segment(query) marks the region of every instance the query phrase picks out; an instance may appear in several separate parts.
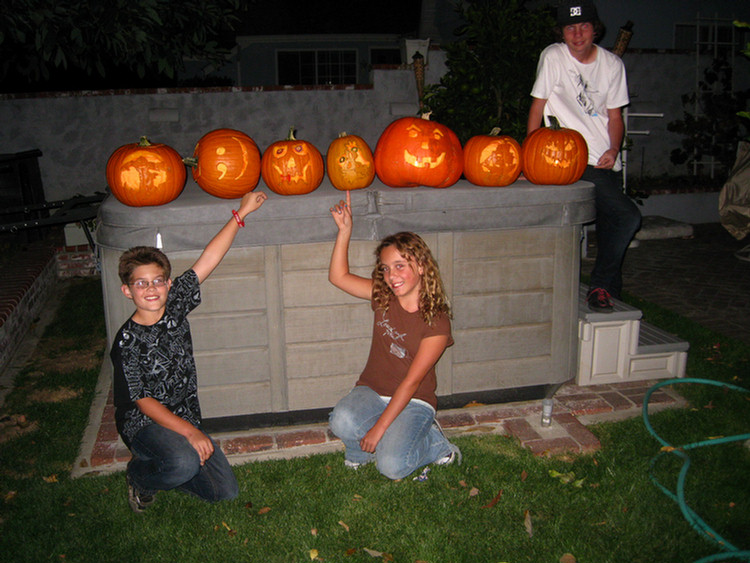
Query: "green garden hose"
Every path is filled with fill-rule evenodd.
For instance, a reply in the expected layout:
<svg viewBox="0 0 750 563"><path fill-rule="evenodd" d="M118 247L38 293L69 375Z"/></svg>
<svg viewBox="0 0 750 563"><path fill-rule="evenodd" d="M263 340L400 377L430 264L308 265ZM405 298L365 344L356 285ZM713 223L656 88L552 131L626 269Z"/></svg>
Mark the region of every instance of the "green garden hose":
<svg viewBox="0 0 750 563"><path fill-rule="evenodd" d="M703 558L694 563L706 563L733 559L738 560L750 561L750 551L743 551L734 546L715 531L688 506L685 500L684 492L687 473L691 462L686 452L690 450L708 446L713 446L732 442L750 440L750 433L735 435L700 441L678 446L671 444L659 436L654 430L649 419L648 404L651 394L662 387L675 384L692 383L717 386L744 393L750 392L748 389L727 383L710 380L694 378L667 379L654 385L645 394L643 405L643 418L646 428L663 446L662 451L651 460L650 467L650 476L655 485L669 497L676 502L689 524L701 535L717 543L723 552ZM661 484L654 476L653 470L658 460L664 455L674 455L683 460L677 483L677 489L674 493Z"/></svg>

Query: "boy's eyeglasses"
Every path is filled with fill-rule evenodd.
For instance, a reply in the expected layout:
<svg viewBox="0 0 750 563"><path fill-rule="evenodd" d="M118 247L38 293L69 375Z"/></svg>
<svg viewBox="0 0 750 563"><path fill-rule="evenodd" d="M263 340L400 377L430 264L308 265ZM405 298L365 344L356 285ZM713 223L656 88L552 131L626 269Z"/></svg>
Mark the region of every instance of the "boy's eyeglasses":
<svg viewBox="0 0 750 563"><path fill-rule="evenodd" d="M149 282L150 281L145 280L137 280L129 285L139 290L143 290L147 289L151 284L156 288L164 287L168 281L162 278L157 278Z"/></svg>

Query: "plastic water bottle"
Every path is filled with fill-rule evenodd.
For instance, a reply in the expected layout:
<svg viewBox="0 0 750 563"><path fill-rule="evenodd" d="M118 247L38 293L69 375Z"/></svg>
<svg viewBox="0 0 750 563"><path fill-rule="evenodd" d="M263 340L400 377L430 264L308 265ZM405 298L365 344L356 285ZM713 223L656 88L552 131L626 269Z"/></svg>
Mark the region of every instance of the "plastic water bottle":
<svg viewBox="0 0 750 563"><path fill-rule="evenodd" d="M553 398L544 398L543 401L543 408L542 413L541 424L543 427L547 427L551 426L552 418L553 402Z"/></svg>

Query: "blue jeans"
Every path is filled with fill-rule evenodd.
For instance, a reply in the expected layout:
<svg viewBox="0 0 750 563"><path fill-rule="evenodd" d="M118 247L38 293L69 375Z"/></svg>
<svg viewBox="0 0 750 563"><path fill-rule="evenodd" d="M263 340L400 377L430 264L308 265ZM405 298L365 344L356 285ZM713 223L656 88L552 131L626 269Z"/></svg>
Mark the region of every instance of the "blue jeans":
<svg viewBox="0 0 750 563"><path fill-rule="evenodd" d="M331 431L342 440L346 448L345 456L348 461L363 464L375 461L379 472L390 479L399 479L405 477L418 468L436 461L448 455L456 448L446 438L435 421L435 413L431 406L417 401L411 401L396 418L386 431L377 446L374 454L365 452L360 448L359 441L372 427L384 411L388 403L369 387L357 385L352 391L338 402L329 417Z"/></svg>
<svg viewBox="0 0 750 563"><path fill-rule="evenodd" d="M239 491L236 479L224 454L214 442L215 451L204 465L200 466L200 456L185 437L158 424L154 423L138 431L131 444L132 459L128 466L128 473L133 484L145 494L153 494L157 491L176 488L211 502L236 498Z"/></svg>
<svg viewBox="0 0 750 563"><path fill-rule="evenodd" d="M628 245L641 225L641 214L636 204L622 191L622 172L595 168L588 165L581 179L592 182L595 188L597 252L595 264L591 274L590 288L605 288L614 298L619 298L622 290L622 265Z"/></svg>

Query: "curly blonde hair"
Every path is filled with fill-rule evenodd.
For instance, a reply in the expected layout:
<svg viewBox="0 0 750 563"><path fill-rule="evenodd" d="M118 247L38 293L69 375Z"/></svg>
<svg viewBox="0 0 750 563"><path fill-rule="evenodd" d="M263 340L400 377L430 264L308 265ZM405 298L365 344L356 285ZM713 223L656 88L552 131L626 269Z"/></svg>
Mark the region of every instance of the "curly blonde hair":
<svg viewBox="0 0 750 563"><path fill-rule="evenodd" d="M411 232L400 232L383 239L375 250L376 264L372 274L373 284L373 299L377 308L384 311L388 310L389 303L394 294L384 279L382 268L381 255L383 249L392 245L405 258L414 262L424 270L421 279L419 298L419 309L422 317L426 324L431 325L436 316L441 313L446 315L450 318L452 316L450 304L444 289L438 266L429 248L422 238Z"/></svg>

